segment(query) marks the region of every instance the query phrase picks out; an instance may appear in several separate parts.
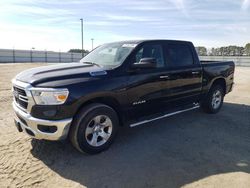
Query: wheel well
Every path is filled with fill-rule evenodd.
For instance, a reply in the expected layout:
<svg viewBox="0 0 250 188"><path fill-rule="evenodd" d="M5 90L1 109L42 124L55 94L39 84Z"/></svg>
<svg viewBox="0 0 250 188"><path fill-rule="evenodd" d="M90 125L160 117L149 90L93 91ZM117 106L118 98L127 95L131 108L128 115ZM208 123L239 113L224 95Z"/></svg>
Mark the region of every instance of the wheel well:
<svg viewBox="0 0 250 188"><path fill-rule="evenodd" d="M94 103L99 103L104 104L114 109L116 112L118 116L119 120L119 123L122 127L123 123L123 118L120 105L118 101L115 99L111 97L97 97L99 98L95 98L83 103L79 108L76 113L77 114L81 109L82 108L87 105Z"/></svg>
<svg viewBox="0 0 250 188"><path fill-rule="evenodd" d="M211 87L211 88L216 85L221 85L223 88L224 94L226 94L226 83L225 79L221 78L217 79L213 82L213 83Z"/></svg>

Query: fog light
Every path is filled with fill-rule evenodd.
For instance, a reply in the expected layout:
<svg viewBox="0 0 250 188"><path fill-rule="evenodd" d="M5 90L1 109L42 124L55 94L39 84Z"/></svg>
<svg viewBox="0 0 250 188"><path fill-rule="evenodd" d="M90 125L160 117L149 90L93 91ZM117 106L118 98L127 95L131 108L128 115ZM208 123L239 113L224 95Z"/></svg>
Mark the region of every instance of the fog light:
<svg viewBox="0 0 250 188"><path fill-rule="evenodd" d="M38 128L41 132L50 133L55 133L57 131L57 127L56 126L52 126L40 125L39 123Z"/></svg>
<svg viewBox="0 0 250 188"><path fill-rule="evenodd" d="M21 127L20 123L15 120L14 121L16 126L19 132L22 132L23 131Z"/></svg>

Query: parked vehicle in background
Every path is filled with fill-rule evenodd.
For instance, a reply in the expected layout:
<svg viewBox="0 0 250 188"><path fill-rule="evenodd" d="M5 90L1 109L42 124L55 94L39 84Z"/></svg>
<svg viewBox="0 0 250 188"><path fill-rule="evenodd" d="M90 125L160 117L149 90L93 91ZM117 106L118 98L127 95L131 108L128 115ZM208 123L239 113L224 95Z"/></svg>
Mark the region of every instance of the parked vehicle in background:
<svg viewBox="0 0 250 188"><path fill-rule="evenodd" d="M92 51L78 63L61 64L31 69L20 73L12 80L14 97L13 107L15 111L15 123L19 131L24 131L32 137L38 139L57 140L69 138L74 146L81 152L86 152L92 154L98 153L108 148L114 140L119 126L128 126L132 127L176 114L201 107L206 112L216 114L222 107L224 96L232 90L234 77L234 62L200 62L192 42L164 40L143 40L141 41L128 41L105 44Z"/></svg>

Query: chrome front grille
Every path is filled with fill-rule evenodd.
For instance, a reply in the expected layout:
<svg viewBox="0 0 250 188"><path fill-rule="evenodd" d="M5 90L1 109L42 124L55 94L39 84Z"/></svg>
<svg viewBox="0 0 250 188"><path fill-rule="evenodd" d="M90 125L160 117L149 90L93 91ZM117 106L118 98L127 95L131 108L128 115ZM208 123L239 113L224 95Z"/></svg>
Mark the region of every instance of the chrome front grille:
<svg viewBox="0 0 250 188"><path fill-rule="evenodd" d="M30 114L32 108L35 104L30 90L31 90L32 86L28 83L26 83L19 81L14 78L12 81L12 85L13 85L12 89L14 97L13 98L15 106L16 106L20 109L26 113Z"/></svg>
<svg viewBox="0 0 250 188"><path fill-rule="evenodd" d="M13 91L14 99L17 105L18 105L25 110L27 110L28 104L28 99L25 89L19 87L13 86Z"/></svg>

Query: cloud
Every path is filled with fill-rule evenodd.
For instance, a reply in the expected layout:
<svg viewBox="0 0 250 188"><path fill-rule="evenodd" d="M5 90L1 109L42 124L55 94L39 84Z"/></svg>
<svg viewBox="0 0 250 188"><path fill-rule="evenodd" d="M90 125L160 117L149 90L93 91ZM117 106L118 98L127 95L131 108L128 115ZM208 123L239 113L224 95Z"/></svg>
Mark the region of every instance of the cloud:
<svg viewBox="0 0 250 188"><path fill-rule="evenodd" d="M207 0L203 1L191 0L157 0L153 1L141 0L70 0L54 0L50 1L34 0L0 0L0 48L12 47L21 48L29 48L33 46L39 49L49 48L55 50L62 49L79 48L81 45L80 17L84 19L84 47L91 49L91 38L95 38L95 45L117 40L122 40L138 38L166 38L190 40L211 41L215 41L218 43L230 43L235 39L240 44L244 44L244 41L248 42L250 29L250 4L249 0L241 0L237 1L233 0ZM238 11L241 7L244 15Z"/></svg>
<svg viewBox="0 0 250 188"><path fill-rule="evenodd" d="M110 14L106 14L108 15L103 15L101 16L109 20L118 21L123 21L138 22L145 22L156 21L163 20L158 18L156 19L151 17L143 16L128 16L124 15L112 14L114 15Z"/></svg>
<svg viewBox="0 0 250 188"><path fill-rule="evenodd" d="M125 10L140 11L145 11L149 12L152 11L166 11L175 10L175 7L171 6L168 6L169 2L169 0L165 1L123 1L121 4L121 5Z"/></svg>
<svg viewBox="0 0 250 188"><path fill-rule="evenodd" d="M105 26L109 27L115 24L117 26L126 26L130 24L129 22L120 22L106 21L88 21L84 22L85 25L98 26Z"/></svg>
<svg viewBox="0 0 250 188"><path fill-rule="evenodd" d="M185 8L184 1L182 0L171 0L171 2L175 5L177 9L181 10L185 10Z"/></svg>
<svg viewBox="0 0 250 188"><path fill-rule="evenodd" d="M186 4L185 6L185 1L183 0L170 0L175 6L178 10L179 10L187 17L189 17L189 15L187 11Z"/></svg>
<svg viewBox="0 0 250 188"><path fill-rule="evenodd" d="M241 8L243 9L241 10L247 10L250 6L250 0L243 0Z"/></svg>

